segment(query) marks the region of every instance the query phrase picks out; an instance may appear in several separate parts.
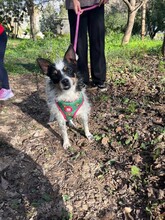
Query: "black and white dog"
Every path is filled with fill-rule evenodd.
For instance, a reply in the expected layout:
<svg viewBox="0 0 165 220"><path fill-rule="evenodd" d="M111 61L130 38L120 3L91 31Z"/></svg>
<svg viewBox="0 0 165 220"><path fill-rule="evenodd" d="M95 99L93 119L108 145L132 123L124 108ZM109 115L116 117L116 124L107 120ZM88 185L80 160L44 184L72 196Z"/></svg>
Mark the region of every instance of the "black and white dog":
<svg viewBox="0 0 165 220"><path fill-rule="evenodd" d="M53 121L56 118L58 122L61 129L63 140L63 144L64 150L71 146L68 138L66 122L68 122L70 126L74 126L72 119L78 116L82 119L82 122L84 127L85 135L89 140L93 140L93 135L89 131L88 122L88 118L90 111L90 105L87 97L82 79L78 72L77 67L76 54L72 45L70 45L64 56L63 60L57 63L52 63L48 60L42 58L38 58L37 61L43 73L47 75L46 84L46 92L47 102L50 112L50 117L49 121Z"/></svg>

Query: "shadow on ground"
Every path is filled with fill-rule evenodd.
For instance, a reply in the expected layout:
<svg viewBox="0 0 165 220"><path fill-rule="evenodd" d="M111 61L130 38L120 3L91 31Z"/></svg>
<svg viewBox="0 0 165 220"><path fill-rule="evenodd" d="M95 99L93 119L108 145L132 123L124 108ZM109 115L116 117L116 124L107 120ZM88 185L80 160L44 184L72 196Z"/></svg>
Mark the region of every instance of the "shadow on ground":
<svg viewBox="0 0 165 220"><path fill-rule="evenodd" d="M53 129L51 127L48 123L49 117L49 113L47 105L45 100L41 98L38 91L35 91L21 102L19 103L13 103L16 105L21 109L21 111L35 120L40 124L46 128L56 137L61 140L61 136Z"/></svg>
<svg viewBox="0 0 165 220"><path fill-rule="evenodd" d="M52 186L47 177L43 173L42 169L31 157L26 154L21 152L11 145L2 137L0 137L0 196L0 219L4 220L13 219L21 219L19 220L28 219L41 220L52 219L56 220L69 219L69 215L67 211L63 202L62 196L59 191L60 186L57 183Z"/></svg>

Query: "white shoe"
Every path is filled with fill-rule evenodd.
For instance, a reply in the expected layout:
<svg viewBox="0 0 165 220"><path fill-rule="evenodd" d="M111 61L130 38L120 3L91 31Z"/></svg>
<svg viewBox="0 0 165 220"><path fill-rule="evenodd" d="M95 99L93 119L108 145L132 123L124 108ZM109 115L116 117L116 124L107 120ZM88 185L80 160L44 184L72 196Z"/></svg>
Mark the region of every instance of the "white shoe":
<svg viewBox="0 0 165 220"><path fill-rule="evenodd" d="M12 89L6 89L2 88L1 90L0 88L0 100L8 100L8 99L13 97L14 95L12 91L10 90Z"/></svg>

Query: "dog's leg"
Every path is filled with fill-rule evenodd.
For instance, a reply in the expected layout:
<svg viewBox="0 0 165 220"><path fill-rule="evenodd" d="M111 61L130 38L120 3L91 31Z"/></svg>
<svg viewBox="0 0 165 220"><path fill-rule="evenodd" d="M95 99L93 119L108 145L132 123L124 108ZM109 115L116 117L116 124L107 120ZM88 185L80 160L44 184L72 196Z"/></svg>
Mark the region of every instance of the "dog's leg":
<svg viewBox="0 0 165 220"><path fill-rule="evenodd" d="M54 106L54 105L48 103L49 111L50 114L48 124L50 123L51 125L51 122L55 121L56 117L55 114L56 116L56 112Z"/></svg>
<svg viewBox="0 0 165 220"><path fill-rule="evenodd" d="M50 113L49 122L47 123L50 123L54 121L55 121L55 114L51 112Z"/></svg>
<svg viewBox="0 0 165 220"><path fill-rule="evenodd" d="M63 141L63 148L66 149L71 146L69 140L67 132L66 122L65 121L61 121L60 120L59 125L61 129Z"/></svg>
<svg viewBox="0 0 165 220"><path fill-rule="evenodd" d="M88 116L84 114L82 115L81 116L81 117L84 129L85 133L85 136L89 139L87 140L93 141L94 139L93 135L90 133L88 123Z"/></svg>

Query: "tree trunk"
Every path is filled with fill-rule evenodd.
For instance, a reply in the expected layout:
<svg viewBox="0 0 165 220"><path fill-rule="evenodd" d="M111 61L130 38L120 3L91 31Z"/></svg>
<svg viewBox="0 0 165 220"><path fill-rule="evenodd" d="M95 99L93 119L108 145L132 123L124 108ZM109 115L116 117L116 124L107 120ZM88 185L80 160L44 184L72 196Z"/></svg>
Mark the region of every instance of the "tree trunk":
<svg viewBox="0 0 165 220"><path fill-rule="evenodd" d="M30 33L31 37L35 42L36 38L36 30L35 17L34 12L35 8L33 0L28 0L26 1L29 17L30 15Z"/></svg>
<svg viewBox="0 0 165 220"><path fill-rule="evenodd" d="M145 0L143 5L142 8L142 22L141 33L141 37L143 41L146 33L146 0Z"/></svg>
<svg viewBox="0 0 165 220"><path fill-rule="evenodd" d="M122 45L129 43L129 41L131 37L133 28L136 15L136 14L139 9L139 8L145 3L143 2L147 0L140 0L139 3L136 3L136 0L123 0L126 5L127 5L128 9L128 15L127 26L124 36L122 40Z"/></svg>
<svg viewBox="0 0 165 220"><path fill-rule="evenodd" d="M35 33L35 28L34 15L34 7L30 16L30 29L31 35L33 40L36 40Z"/></svg>
<svg viewBox="0 0 165 220"><path fill-rule="evenodd" d="M128 18L126 32L125 30L124 36L122 40L122 45L129 43L131 37L134 24L136 13L136 11L131 11L133 12L128 11Z"/></svg>

